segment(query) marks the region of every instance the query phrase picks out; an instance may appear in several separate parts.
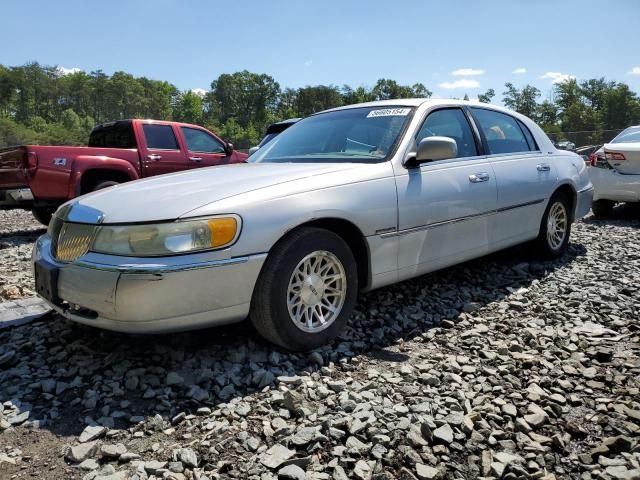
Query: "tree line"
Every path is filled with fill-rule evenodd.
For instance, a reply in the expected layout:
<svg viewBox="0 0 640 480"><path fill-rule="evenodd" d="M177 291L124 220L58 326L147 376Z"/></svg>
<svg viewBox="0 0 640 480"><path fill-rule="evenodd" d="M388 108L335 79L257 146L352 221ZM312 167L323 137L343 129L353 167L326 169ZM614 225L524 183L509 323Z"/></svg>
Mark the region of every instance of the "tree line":
<svg viewBox="0 0 640 480"><path fill-rule="evenodd" d="M267 125L286 118L303 117L327 108L368 101L416 97L429 98L433 93L421 83L403 85L391 79L380 79L371 87L320 85L297 88L282 88L272 76L245 71L222 74L211 83L209 91L202 95L192 91L181 91L169 82L134 76L121 70L109 76L102 71L64 73L58 67L29 63L22 66L0 66L0 146L27 143L83 145L94 125L107 121L128 118L150 118L200 124L214 131L240 148L248 148L258 143ZM595 143L608 139L609 131L640 123L640 98L625 84L600 78L581 81L571 80L555 85L551 98L540 101L541 91L530 84L519 88L510 83L505 84L502 101L505 105L534 119L556 140L578 138L574 132L584 132L578 143ZM479 101L490 103L497 95L492 88L477 96Z"/></svg>

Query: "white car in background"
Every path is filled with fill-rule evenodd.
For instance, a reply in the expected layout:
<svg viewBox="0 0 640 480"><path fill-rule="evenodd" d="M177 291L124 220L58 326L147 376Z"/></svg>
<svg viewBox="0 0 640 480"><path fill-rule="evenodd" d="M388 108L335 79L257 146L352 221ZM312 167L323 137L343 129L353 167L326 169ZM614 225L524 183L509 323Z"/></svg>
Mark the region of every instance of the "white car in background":
<svg viewBox="0 0 640 480"><path fill-rule="evenodd" d="M592 209L595 216L608 216L617 202L640 202L640 126L633 126L624 130L609 143L604 145L600 150L591 156L592 160L589 175L594 187L594 198ZM606 161L598 161L602 156Z"/></svg>

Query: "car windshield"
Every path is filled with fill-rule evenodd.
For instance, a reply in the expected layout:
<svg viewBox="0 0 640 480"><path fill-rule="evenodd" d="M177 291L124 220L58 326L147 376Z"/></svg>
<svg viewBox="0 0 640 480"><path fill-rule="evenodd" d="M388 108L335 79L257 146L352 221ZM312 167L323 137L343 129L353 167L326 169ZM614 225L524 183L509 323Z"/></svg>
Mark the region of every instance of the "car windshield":
<svg viewBox="0 0 640 480"><path fill-rule="evenodd" d="M315 115L300 121L282 133L251 157L250 162L283 163L291 162L306 163L375 163L383 161L390 155L413 109L408 107L393 107L365 107L334 111Z"/></svg>
<svg viewBox="0 0 640 480"><path fill-rule="evenodd" d="M624 130L613 139L610 143L636 143L640 142L640 126L636 127L631 127Z"/></svg>

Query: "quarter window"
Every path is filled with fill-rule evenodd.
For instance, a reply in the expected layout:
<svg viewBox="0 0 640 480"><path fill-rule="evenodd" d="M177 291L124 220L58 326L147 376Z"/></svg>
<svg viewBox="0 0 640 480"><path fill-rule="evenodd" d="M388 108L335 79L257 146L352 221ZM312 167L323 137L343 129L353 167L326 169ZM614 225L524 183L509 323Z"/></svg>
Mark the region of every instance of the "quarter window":
<svg viewBox="0 0 640 480"><path fill-rule="evenodd" d="M416 137L416 143L429 136L442 136L451 138L456 141L457 147L457 157L469 157L478 155L477 149L472 131L465 115L459 108L437 110L432 113L426 119Z"/></svg>
<svg viewBox="0 0 640 480"><path fill-rule="evenodd" d="M193 152L210 153L224 153L225 149L224 145L212 136L202 130L186 127L181 127L182 132L186 141L188 150Z"/></svg>
<svg viewBox="0 0 640 480"><path fill-rule="evenodd" d="M534 150L535 146L530 147L524 134L516 119L508 115L498 112L484 109L472 108L473 113L476 120L486 139L491 154L501 154L523 152Z"/></svg>
<svg viewBox="0 0 640 480"><path fill-rule="evenodd" d="M148 149L175 150L179 150L178 145L173 129L170 125L148 124L144 124L143 129Z"/></svg>

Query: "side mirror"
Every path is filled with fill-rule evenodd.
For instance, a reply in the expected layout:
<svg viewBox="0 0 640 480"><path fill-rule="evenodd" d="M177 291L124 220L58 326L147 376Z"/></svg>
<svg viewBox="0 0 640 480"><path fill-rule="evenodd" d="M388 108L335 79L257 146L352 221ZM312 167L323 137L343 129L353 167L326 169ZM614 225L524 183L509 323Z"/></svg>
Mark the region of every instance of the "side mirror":
<svg viewBox="0 0 640 480"><path fill-rule="evenodd" d="M225 151L227 155L231 155L234 149L234 145L231 143L227 143L225 149Z"/></svg>
<svg viewBox="0 0 640 480"><path fill-rule="evenodd" d="M436 136L422 138L417 147L417 152L409 158L406 164L409 168L431 161L443 160L457 157L457 146L456 141L448 137Z"/></svg>
<svg viewBox="0 0 640 480"><path fill-rule="evenodd" d="M250 156L256 152L259 148L258 146L253 146L255 147L251 147L248 151L248 155Z"/></svg>

